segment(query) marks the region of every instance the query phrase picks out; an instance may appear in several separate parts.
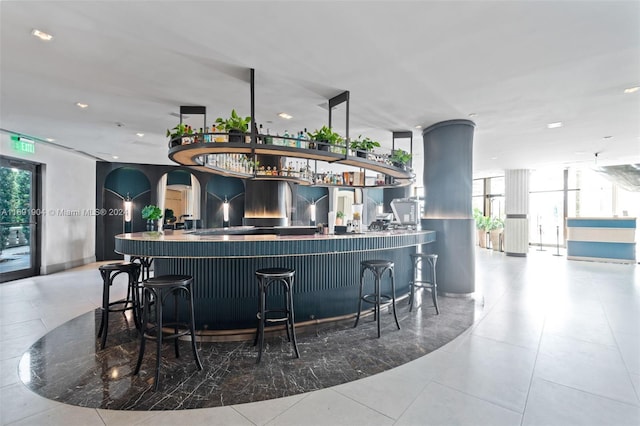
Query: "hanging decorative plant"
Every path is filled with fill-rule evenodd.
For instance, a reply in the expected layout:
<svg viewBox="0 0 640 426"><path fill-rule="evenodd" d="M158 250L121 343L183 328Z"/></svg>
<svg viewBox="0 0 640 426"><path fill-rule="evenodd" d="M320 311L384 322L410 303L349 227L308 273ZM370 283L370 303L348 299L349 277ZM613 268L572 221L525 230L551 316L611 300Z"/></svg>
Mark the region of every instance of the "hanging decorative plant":
<svg viewBox="0 0 640 426"><path fill-rule="evenodd" d="M329 145L337 145L343 142L345 140L337 133L332 131L332 129L324 125L321 129L317 129L313 132L307 132L307 134L311 140L319 142L317 148L317 149L327 151L329 150Z"/></svg>
<svg viewBox="0 0 640 426"><path fill-rule="evenodd" d="M239 116L235 109L232 109L231 116L227 119L219 117L215 120L216 126L220 131L225 131L229 133L229 142L242 142L243 138L242 133L247 133L249 128L249 124L251 121L251 116L244 117Z"/></svg>

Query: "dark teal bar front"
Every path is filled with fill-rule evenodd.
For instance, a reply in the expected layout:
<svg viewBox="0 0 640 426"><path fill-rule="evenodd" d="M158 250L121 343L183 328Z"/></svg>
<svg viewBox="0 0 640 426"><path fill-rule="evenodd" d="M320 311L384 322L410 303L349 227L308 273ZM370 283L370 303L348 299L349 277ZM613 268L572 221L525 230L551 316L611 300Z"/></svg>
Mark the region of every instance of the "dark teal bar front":
<svg viewBox="0 0 640 426"><path fill-rule="evenodd" d="M195 316L197 330L229 330L255 328L258 299L257 284L254 273L257 269L269 267L295 268L294 303L296 322L341 318L355 313L357 309L360 261L370 259L388 259L395 263L396 292L398 297L408 292L412 269L410 256L419 246L435 242L435 231L396 231L346 235L286 236L264 235L198 236L176 232L172 234L150 233L116 235L116 251L121 254L154 257L155 276L167 274L186 274L194 277ZM270 296L269 301L274 307L281 303L281 295L276 292ZM374 281L367 274L367 282L371 289ZM388 289L389 283L385 278L382 289Z"/></svg>

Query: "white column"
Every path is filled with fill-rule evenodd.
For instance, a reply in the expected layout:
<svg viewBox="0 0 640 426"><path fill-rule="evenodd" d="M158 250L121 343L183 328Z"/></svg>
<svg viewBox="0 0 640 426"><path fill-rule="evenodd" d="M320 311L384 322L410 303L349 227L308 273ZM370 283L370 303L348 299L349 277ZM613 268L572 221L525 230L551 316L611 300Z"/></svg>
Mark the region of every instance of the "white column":
<svg viewBox="0 0 640 426"><path fill-rule="evenodd" d="M528 234L529 226L529 170L523 169L505 171L505 208L506 216L504 230L504 249L507 256L526 256L529 245L529 238Z"/></svg>

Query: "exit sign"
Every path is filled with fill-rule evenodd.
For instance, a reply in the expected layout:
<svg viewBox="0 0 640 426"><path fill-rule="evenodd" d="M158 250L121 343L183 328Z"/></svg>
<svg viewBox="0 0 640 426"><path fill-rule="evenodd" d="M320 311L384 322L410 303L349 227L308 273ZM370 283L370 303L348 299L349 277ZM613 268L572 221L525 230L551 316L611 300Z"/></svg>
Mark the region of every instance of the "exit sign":
<svg viewBox="0 0 640 426"><path fill-rule="evenodd" d="M11 138L14 151L23 153L34 154L35 152L35 145L34 141L25 137L14 135L12 135Z"/></svg>

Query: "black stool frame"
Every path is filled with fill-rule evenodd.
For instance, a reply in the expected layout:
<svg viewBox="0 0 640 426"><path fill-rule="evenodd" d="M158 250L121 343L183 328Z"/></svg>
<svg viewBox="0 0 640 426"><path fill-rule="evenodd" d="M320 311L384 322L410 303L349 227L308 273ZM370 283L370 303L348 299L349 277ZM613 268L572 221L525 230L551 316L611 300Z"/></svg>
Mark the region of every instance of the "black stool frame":
<svg viewBox="0 0 640 426"><path fill-rule="evenodd" d="M409 311L411 312L412 310L415 294L415 289L431 289L433 303L436 310L436 314L439 314L439 309L437 297L436 265L436 263L439 255L435 254L417 253L411 255L413 263L413 275L414 279L410 283ZM417 271L419 267L422 274L422 266L425 259L429 265L430 269L431 280L415 279Z"/></svg>
<svg viewBox="0 0 640 426"><path fill-rule="evenodd" d="M191 288L193 280L191 276L167 275L149 279L143 283L143 311L142 322L145 328L141 334L139 354L134 374L138 374L143 360L147 338L156 339L156 361L154 391L158 390L161 362L161 349L163 340L174 340L175 356L179 358L178 338L185 335L190 334L191 340L191 345L198 370L203 369L196 346L195 325L193 306L193 293ZM166 298L170 295L174 296L175 322L163 324L163 308ZM188 303L189 323L179 322L178 297L181 292L185 295ZM173 328L173 334L163 335L163 327ZM150 314L154 306L155 324L150 324Z"/></svg>
<svg viewBox="0 0 640 426"><path fill-rule="evenodd" d="M265 324L270 323L285 322L288 341L292 341L296 358L300 358L296 340L292 288L294 281L295 270L284 268L268 268L266 269L260 269L255 272L259 287L259 301L258 324L256 336L254 342L254 346L259 343L259 351L256 363L260 363L264 345L264 338ZM268 309L267 306L266 298L269 287L275 283L279 283L282 287L285 293L286 301L285 299L286 306L281 309ZM268 318L267 314L273 312L278 312L286 315L278 318Z"/></svg>
<svg viewBox="0 0 640 426"><path fill-rule="evenodd" d="M400 327L396 312L395 297L394 266L393 262L385 260L370 260L361 262L358 311L354 327L357 327L361 313L363 301L374 305L374 318L377 322L377 335L379 339L381 335L380 326L380 311L381 305L386 305L391 303L394 317L398 330ZM365 271L369 270L373 273L375 281L374 293L363 295L364 279ZM381 280L384 274L388 269L391 282L391 296L385 294L381 294L380 287Z"/></svg>
<svg viewBox="0 0 640 426"><path fill-rule="evenodd" d="M103 281L102 309L100 326L97 337L101 337L101 349L105 349L108 330L108 322L109 313L114 312L122 312L124 316L126 311L132 310L135 325L138 331L141 327L139 315L139 300L138 279L140 272L140 267L138 264L129 262L119 262L100 266L99 271ZM116 301L110 302L110 288L113 284L113 280L119 275L124 273L128 274L128 285L126 298Z"/></svg>

